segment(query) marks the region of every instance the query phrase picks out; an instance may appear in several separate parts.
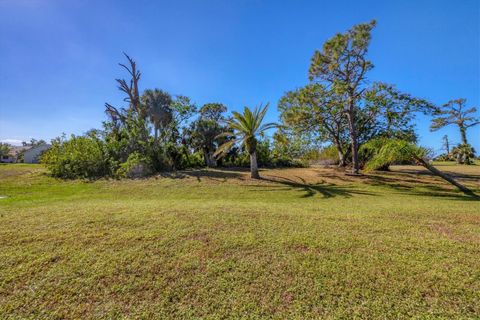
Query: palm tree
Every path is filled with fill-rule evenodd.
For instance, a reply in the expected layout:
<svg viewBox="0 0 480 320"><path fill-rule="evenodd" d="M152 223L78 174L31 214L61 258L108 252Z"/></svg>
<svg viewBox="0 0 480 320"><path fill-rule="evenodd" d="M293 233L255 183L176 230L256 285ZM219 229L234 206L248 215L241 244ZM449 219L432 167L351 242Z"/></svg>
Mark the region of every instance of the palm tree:
<svg viewBox="0 0 480 320"><path fill-rule="evenodd" d="M257 140L256 136L263 133L267 130L276 127L275 123L261 124L268 108L268 103L263 107L261 106L257 107L252 111L247 107L244 108L243 114L236 112L232 112L233 117L228 121L227 127L232 131L220 134L218 137L231 137L231 139L220 146L214 154L216 156L223 156L236 144L241 144L250 155L250 163L251 177L258 180L260 177L258 170L256 151L257 144Z"/></svg>
<svg viewBox="0 0 480 320"><path fill-rule="evenodd" d="M144 92L141 98L142 102L146 108L146 112L148 116L154 127L155 140L158 138L158 133L160 129L165 128L172 122L173 118L173 114L171 106L173 102L172 98L170 94L164 91L157 89L153 90L149 89Z"/></svg>
<svg viewBox="0 0 480 320"><path fill-rule="evenodd" d="M443 179L456 187L464 193L476 197L478 196L473 191L458 182L452 177L436 168L430 164L426 157L429 151L410 142L404 140L392 139L384 139L382 145L378 147L378 149L373 152L373 156L368 161L365 166L365 171L368 172L396 162L410 161L412 160L419 165L423 166L433 174Z"/></svg>

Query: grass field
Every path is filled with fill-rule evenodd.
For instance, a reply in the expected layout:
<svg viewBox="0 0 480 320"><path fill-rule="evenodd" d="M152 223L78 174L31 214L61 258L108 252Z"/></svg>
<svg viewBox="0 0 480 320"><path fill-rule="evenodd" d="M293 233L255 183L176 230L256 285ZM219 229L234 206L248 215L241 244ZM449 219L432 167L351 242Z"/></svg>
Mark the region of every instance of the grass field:
<svg viewBox="0 0 480 320"><path fill-rule="evenodd" d="M60 181L46 176L43 167L32 165L0 165L0 196L7 196L0 200L0 319L115 319L119 318L152 319L233 319L389 318L478 318L480 314L480 201L463 195L418 167L394 167L394 172L357 177L349 177L329 168L265 170L260 173L266 178L261 181L250 180L245 172L234 170L206 170L188 171L142 180ZM439 164L440 169L453 173L464 183L480 192L480 166L463 167Z"/></svg>

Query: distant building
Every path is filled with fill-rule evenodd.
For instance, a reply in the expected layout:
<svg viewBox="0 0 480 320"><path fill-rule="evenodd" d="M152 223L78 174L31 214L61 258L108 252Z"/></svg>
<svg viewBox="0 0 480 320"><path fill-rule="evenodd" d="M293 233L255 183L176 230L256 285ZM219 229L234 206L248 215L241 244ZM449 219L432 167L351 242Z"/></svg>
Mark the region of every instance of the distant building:
<svg viewBox="0 0 480 320"><path fill-rule="evenodd" d="M19 155L27 149L28 149L28 147L22 146L11 146L8 154L1 157L0 162L5 163L14 163L18 161L18 159Z"/></svg>
<svg viewBox="0 0 480 320"><path fill-rule="evenodd" d="M31 148L24 151L24 163L38 163L41 155L44 152L51 148L51 145L47 144L42 144Z"/></svg>

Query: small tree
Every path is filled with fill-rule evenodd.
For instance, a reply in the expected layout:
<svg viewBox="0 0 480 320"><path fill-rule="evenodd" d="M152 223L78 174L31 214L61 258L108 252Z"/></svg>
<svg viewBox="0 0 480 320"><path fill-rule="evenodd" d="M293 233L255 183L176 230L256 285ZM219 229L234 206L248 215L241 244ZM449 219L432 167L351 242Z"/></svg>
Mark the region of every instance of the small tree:
<svg viewBox="0 0 480 320"><path fill-rule="evenodd" d="M227 126L231 131L220 134L218 137L230 137L231 139L220 146L214 154L216 156L224 156L234 145L239 144L245 148L250 157L250 161L251 177L258 180L260 177L258 170L256 150L258 141L257 136L264 133L267 130L276 127L276 124L272 123L262 124L264 118L268 108L268 104L263 107L257 107L252 111L247 107L244 108L243 114L236 112L232 112L233 116L228 122Z"/></svg>
<svg viewBox="0 0 480 320"><path fill-rule="evenodd" d="M339 160L339 167L346 166L347 136L347 126L342 103L340 99L332 90L328 90L323 84L315 83L293 91L288 92L280 99L278 107L281 113L281 117L282 121L286 127L292 128L294 132L305 135L312 135L318 137L319 140L332 142L337 151Z"/></svg>
<svg viewBox="0 0 480 320"><path fill-rule="evenodd" d="M199 109L200 115L198 119L191 123L190 127L187 131L188 140L193 147L203 153L205 164L208 167L215 167L217 164L216 160L213 154L215 150L220 144L222 140L217 136L226 130L221 124L224 120L223 114L227 109L223 104L217 103L207 103Z"/></svg>
<svg viewBox="0 0 480 320"><path fill-rule="evenodd" d="M468 145L466 130L469 128L480 124L480 119L474 116L478 110L474 107L467 109L465 107L466 99L455 99L457 100L452 100L442 106L438 108L434 111L434 118L432 119L431 130L435 131L452 124L457 125L460 131L462 144L464 145Z"/></svg>
<svg viewBox="0 0 480 320"><path fill-rule="evenodd" d="M0 143L0 161L2 157L8 155L11 149L11 146L9 144L5 143Z"/></svg>

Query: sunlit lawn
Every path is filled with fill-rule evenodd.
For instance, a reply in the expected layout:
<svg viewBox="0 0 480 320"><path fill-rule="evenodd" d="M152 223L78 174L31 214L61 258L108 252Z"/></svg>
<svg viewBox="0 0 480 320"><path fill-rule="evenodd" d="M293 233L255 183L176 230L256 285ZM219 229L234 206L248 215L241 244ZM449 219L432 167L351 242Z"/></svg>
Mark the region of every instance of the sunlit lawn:
<svg viewBox="0 0 480 320"><path fill-rule="evenodd" d="M97 319L142 318L148 319L247 318L303 319L314 318L474 318L480 316L480 201L463 195L418 167L396 167L393 172L360 177L348 177L333 169L317 168L261 171L266 180L253 181L241 170L197 170L132 181L102 180L94 182L60 181L46 176L43 167L36 165L0 165L0 196L8 197L0 200L0 319ZM480 166L465 167L441 164L439 168L456 174L462 182L480 192Z"/></svg>

